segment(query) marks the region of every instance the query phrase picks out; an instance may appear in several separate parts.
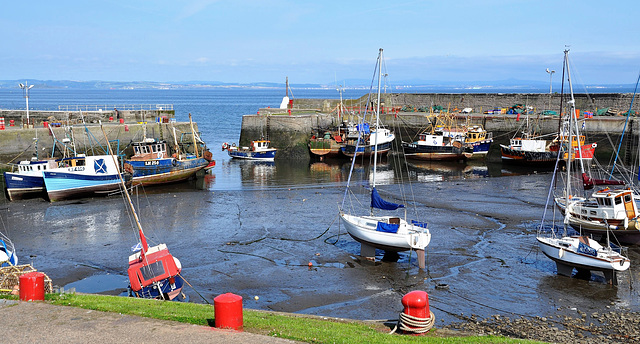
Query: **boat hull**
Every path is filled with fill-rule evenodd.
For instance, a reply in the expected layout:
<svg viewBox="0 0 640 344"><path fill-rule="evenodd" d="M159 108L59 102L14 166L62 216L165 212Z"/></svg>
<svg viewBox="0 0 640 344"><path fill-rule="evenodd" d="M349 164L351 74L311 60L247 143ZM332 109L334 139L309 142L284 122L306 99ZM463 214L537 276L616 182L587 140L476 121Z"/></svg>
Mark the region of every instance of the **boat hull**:
<svg viewBox="0 0 640 344"><path fill-rule="evenodd" d="M516 150L504 145L500 145L502 157L502 161L506 163L529 165L529 164L542 165L553 165L557 159L558 153L557 151L545 151L541 152L533 151L520 150Z"/></svg>
<svg viewBox="0 0 640 344"><path fill-rule="evenodd" d="M159 299L175 300L181 294L184 284L184 282L181 276L176 276L172 284L169 278L163 280L149 286L144 287L137 291L130 290L130 296L142 298Z"/></svg>
<svg viewBox="0 0 640 344"><path fill-rule="evenodd" d="M566 248L558 244L559 240L563 240L567 238L560 239L552 238L537 237L540 249L546 256L555 262L583 270L608 271L624 271L628 269L630 265L630 260L620 256L613 258L608 258L600 256L595 257ZM572 239L578 240L576 237Z"/></svg>
<svg viewBox="0 0 640 344"><path fill-rule="evenodd" d="M9 201L37 197L45 196L45 188L43 176L37 176L21 174L10 172L4 172L5 188Z"/></svg>
<svg viewBox="0 0 640 344"><path fill-rule="evenodd" d="M358 145L357 147L354 145L344 145L341 149L342 154L348 157L371 156L376 152L374 145L366 145L368 146L362 145L363 146ZM387 143L378 144L377 153L379 155L385 155L390 151L392 146L392 142L385 142Z"/></svg>
<svg viewBox="0 0 640 344"><path fill-rule="evenodd" d="M411 143L404 143L402 144L406 158L415 160L434 161L452 161L465 160L473 156L473 152L472 148L463 146L459 147L451 146L434 146Z"/></svg>
<svg viewBox="0 0 640 344"><path fill-rule="evenodd" d="M274 161L276 152L276 149L272 149L261 151L239 150L228 150L228 154L231 158L240 159L251 160Z"/></svg>
<svg viewBox="0 0 640 344"><path fill-rule="evenodd" d="M410 250L424 250L430 241L431 235L427 229L408 224L403 220L397 233L388 233L375 230L379 221L388 222L391 217L387 216L374 217L372 216L359 217L346 214L340 214L347 231L353 239L361 243L380 249L387 251L398 252Z"/></svg>
<svg viewBox="0 0 640 344"><path fill-rule="evenodd" d="M180 160L169 158L163 159L137 160L126 160L123 168L132 175L132 183L135 185L154 185L170 183L182 181L191 178L199 171L205 168L210 162L203 158Z"/></svg>
<svg viewBox="0 0 640 344"><path fill-rule="evenodd" d="M314 155L320 157L337 157L343 154L341 152L342 145L330 139L316 139L314 140L310 140L309 145L310 152Z"/></svg>
<svg viewBox="0 0 640 344"><path fill-rule="evenodd" d="M56 172L44 171L44 177L45 185L48 198L52 202L75 198L90 196L94 195L112 193L120 190L120 176L117 174L111 174L94 176L90 175L80 175L72 173ZM122 178L126 178L123 174Z"/></svg>

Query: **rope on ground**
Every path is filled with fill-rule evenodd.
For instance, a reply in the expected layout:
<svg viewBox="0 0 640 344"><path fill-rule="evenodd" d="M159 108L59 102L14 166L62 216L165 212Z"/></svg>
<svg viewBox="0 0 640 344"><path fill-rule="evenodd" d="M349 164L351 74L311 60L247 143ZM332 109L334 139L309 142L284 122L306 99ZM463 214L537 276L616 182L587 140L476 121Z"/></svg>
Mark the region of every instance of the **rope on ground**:
<svg viewBox="0 0 640 344"><path fill-rule="evenodd" d="M206 303L210 305L210 302L195 289L179 272L178 276L194 290Z"/></svg>
<svg viewBox="0 0 640 344"><path fill-rule="evenodd" d="M430 310L430 316L427 318L423 318L417 317L401 312L399 317L398 324L394 328L389 334L395 333L397 329L399 329L405 332L409 332L417 334L427 333L433 326L435 322L435 315Z"/></svg>

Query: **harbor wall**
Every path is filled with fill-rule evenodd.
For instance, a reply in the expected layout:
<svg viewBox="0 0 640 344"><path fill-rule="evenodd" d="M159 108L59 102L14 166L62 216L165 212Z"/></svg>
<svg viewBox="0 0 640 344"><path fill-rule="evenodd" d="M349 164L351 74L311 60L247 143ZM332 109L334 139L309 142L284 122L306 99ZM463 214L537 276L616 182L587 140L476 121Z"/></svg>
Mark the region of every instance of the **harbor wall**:
<svg viewBox="0 0 640 344"><path fill-rule="evenodd" d="M381 95L381 103L388 107L402 107L407 106L417 108L431 107L435 105L452 110L456 109L472 108L474 113L480 113L498 108L508 108L516 104L520 104L532 107L537 113L547 109L559 112L561 101L561 94L557 93L550 94L530 93L389 93ZM632 93L600 93L592 94L582 93L574 94L576 108L582 110L595 111L599 109L609 108L612 114L617 114L628 111L633 97ZM340 99L295 99L292 103L292 111L310 109L323 112L330 112L337 108L340 103ZM369 99L374 100L377 96L366 94L361 97L353 99L343 99L343 105L347 107L365 106ZM640 112L640 104L635 102L631 112ZM569 100L565 93L565 102Z"/></svg>
<svg viewBox="0 0 640 344"><path fill-rule="evenodd" d="M78 153L89 154L105 154L104 150L100 149L100 145L106 149L104 135L100 125L90 123L85 125L72 125L68 127L56 127L46 128L42 126L34 128L5 127L5 130L0 130L0 162L3 168L7 168L6 164L11 162L15 163L24 160L28 160L35 156L37 139L37 150L39 158L51 157L55 137L58 141L62 141L65 137L72 137ZM145 125L141 122L121 124L108 122L103 125L104 131L111 144L113 149L125 150L128 155L132 154L130 143L135 140L142 140ZM191 133L191 124L186 122L174 123L165 123L147 122L146 127L147 137L162 138L170 142L173 138L171 127L175 127L178 133ZM62 149L62 145L58 142L57 149ZM197 130L197 124L194 122L194 130Z"/></svg>
<svg viewBox="0 0 640 344"><path fill-rule="evenodd" d="M175 117L175 110L164 110L160 109L146 110L113 110L101 109L96 111L53 111L29 110L29 122L32 126L37 127L42 126L44 122L51 123L60 123L65 125L69 125L85 123L91 123L98 124L100 121L105 123L111 120L117 122L120 117L126 122L153 122L158 118L164 117L170 120ZM27 110L14 110L0 109L0 118L4 118L5 122L5 126L9 126L12 119L15 127L22 127L27 125Z"/></svg>

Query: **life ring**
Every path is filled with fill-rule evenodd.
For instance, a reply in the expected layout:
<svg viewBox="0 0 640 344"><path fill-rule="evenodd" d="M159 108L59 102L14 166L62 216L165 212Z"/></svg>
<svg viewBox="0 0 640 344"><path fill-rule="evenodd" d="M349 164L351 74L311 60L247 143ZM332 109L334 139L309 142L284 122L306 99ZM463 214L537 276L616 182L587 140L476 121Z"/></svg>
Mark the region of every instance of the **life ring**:
<svg viewBox="0 0 640 344"><path fill-rule="evenodd" d="M223 151L229 148L229 144L226 142L225 141L222 145L222 151Z"/></svg>
<svg viewBox="0 0 640 344"><path fill-rule="evenodd" d="M591 147L592 145L592 148L596 149L595 148L597 147L597 143L592 143Z"/></svg>

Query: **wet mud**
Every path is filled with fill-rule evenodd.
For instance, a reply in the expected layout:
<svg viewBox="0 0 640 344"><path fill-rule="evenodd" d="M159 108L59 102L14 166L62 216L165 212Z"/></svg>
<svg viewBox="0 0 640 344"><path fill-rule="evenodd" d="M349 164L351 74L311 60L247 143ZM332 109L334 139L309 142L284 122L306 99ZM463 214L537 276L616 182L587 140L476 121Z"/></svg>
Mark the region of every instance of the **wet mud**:
<svg viewBox="0 0 640 344"><path fill-rule="evenodd" d="M425 290L429 295L429 304L437 319L436 327L450 324L470 315L486 318L496 314L507 316L555 316L574 313L576 308L588 313L621 310L639 311L640 249L630 247L631 269L619 275L619 286L606 285L602 275L595 272L589 280L555 275L555 264L538 250L535 239L535 229L540 220L546 199L551 175L547 173L514 174L471 166L443 173L429 166L415 167L409 172L418 218L428 223L432 239L427 251L427 270L418 270L415 253L400 253L398 261L382 261L383 252L379 251L376 263L359 257L360 245L348 236L338 220L338 206L342 201L348 166L325 164L294 169L281 165L240 164L224 162L217 165L213 174L194 181L143 190L134 200L150 243L166 243L172 254L181 260L184 278L194 287L184 287L190 302L211 302L219 294L231 292L242 296L244 307L249 308L369 320L397 319L403 294L413 290ZM75 287L79 291L119 294L126 289L126 271L131 247L137 243L136 233L121 196L52 203L37 199L3 203L0 209L8 234L15 244L22 263L30 263L50 276L57 286ZM379 187L383 195L393 201L400 187L392 170L388 182ZM83 286L81 280L104 275L115 276L116 286L108 290L98 290L97 285L114 284L114 278L98 279ZM353 190L364 195L365 187L354 183ZM123 285L117 286L117 276L122 276Z"/></svg>

